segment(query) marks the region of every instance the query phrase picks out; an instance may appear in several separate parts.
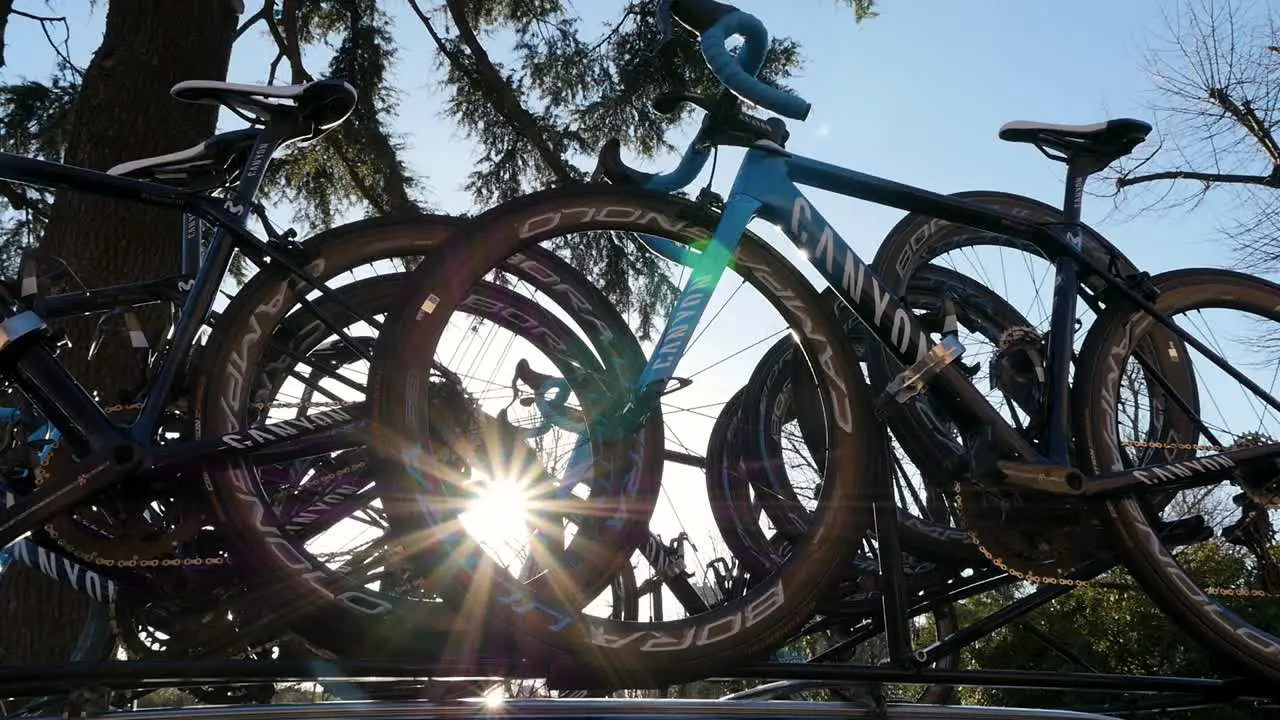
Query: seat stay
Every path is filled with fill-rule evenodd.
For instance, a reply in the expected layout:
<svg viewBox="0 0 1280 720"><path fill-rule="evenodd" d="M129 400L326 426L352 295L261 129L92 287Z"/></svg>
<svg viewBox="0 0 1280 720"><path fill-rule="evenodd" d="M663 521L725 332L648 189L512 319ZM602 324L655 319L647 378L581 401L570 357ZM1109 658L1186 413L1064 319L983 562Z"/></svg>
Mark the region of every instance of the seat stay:
<svg viewBox="0 0 1280 720"><path fill-rule="evenodd" d="M175 152L123 162L107 170L108 174L158 182L190 190L202 191L227 185L237 176L243 164L243 156L250 150L262 131L257 128L245 128L214 135L194 146Z"/></svg>

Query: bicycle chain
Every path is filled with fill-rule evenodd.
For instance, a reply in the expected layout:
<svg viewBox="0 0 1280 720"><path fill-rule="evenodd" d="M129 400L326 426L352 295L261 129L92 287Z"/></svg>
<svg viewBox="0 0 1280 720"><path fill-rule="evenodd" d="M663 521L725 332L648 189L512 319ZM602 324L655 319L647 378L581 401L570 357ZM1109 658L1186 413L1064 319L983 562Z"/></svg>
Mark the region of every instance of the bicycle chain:
<svg viewBox="0 0 1280 720"><path fill-rule="evenodd" d="M993 566L1010 575L1021 580L1041 584L1067 586L1079 588L1092 587L1106 587L1111 589L1142 590L1138 585L1131 583L1100 582L1096 580L1086 580L1042 575L1016 570L986 547L974 531L968 530L969 537L979 551ZM1217 446L1176 443L1161 443L1141 441L1123 441L1122 445L1145 449L1192 450L1214 452L1224 452L1230 448ZM1222 597L1280 597L1280 593L1273 593L1262 590L1211 587L1200 589L1208 595ZM960 484L956 483L956 498L957 510L963 518L963 502L960 491Z"/></svg>
<svg viewBox="0 0 1280 720"><path fill-rule="evenodd" d="M58 546L82 561L102 567L121 568L202 567L224 565L228 562L225 557L160 558L129 560L121 560L101 557L99 553L86 553L67 541L59 535L52 524L46 524L43 529ZM257 403L251 406L256 409L302 409L342 407L357 403L357 401L344 402L305 402ZM56 440L48 452L41 458L40 470L35 473L37 486L42 483L42 479L57 447ZM110 414L140 410L143 406L140 402L131 404L118 404L105 407L103 412Z"/></svg>

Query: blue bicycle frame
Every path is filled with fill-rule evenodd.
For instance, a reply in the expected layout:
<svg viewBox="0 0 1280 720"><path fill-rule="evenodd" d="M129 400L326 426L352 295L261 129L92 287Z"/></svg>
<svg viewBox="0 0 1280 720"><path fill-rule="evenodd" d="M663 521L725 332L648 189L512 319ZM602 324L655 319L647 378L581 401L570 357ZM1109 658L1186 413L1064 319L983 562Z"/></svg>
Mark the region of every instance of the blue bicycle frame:
<svg viewBox="0 0 1280 720"><path fill-rule="evenodd" d="M655 253L691 267L692 272L676 302L674 312L634 390L665 386L671 379L716 286L750 221L758 217L774 224L801 250L847 305L906 367L925 359L935 344L893 293L887 290L796 186L805 185L1003 234L1049 237L1064 247L1063 254L1079 263L1087 262L1058 232L1022 222L952 198L792 154L763 140L747 150L710 243L699 253L664 238L644 237L644 243ZM947 365L938 373L938 381L950 394L955 407L993 430L995 439L1025 462L1045 460L987 401L957 369ZM653 178L648 189L670 192L691 184L710 155L706 147L689 148L676 171ZM1049 429L1068 437L1069 429L1064 421ZM1055 303L1055 307L1074 316L1074 304ZM1054 316L1054 328L1062 320Z"/></svg>

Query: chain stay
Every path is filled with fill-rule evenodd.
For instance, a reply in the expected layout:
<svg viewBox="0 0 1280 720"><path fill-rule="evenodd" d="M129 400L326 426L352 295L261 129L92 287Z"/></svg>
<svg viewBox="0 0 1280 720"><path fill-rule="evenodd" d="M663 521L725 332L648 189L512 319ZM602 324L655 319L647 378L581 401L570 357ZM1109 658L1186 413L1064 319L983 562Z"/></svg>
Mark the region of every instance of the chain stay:
<svg viewBox="0 0 1280 720"><path fill-rule="evenodd" d="M983 556L998 569L1020 580L1048 585L1069 586L1079 588L1091 587L1112 589L1141 590L1135 583L1124 583L1104 582L1097 580L1085 580L1043 575L1016 570L985 546L974 531L969 530L969 537ZM1179 443L1164 443L1140 441L1122 441L1123 445L1137 448L1152 449L1191 450L1214 452L1224 452L1231 448L1216 446ZM1200 589L1208 595L1222 597L1280 597L1280 593L1273 593L1262 590L1211 587ZM957 509L963 517L963 503L958 482L956 488L956 497Z"/></svg>
<svg viewBox="0 0 1280 720"><path fill-rule="evenodd" d="M1133 589L1141 589L1132 584L1101 583L1095 580L1081 580L1023 572L1013 568L984 545L973 531L969 531L969 537L984 557L996 568L1020 580L1042 584L1078 587L1101 587ZM129 561L104 560L95 555L87 555L61 541L52 530L50 536L63 547L85 561L109 567L140 568L209 566L226 564L227 559L222 557L204 558L170 558ZM1216 446L1179 443L1161 443L1137 441L1125 441L1124 445L1146 449L1195 450L1200 451L1223 452L1226 448ZM1280 597L1280 594L1259 590L1228 588L1201 588L1206 594L1221 597ZM253 406L257 409L279 408L290 409L302 409L316 407L341 407L354 403L346 402L288 403L258 403ZM141 403L112 405L104 409L108 414L142 409ZM963 514L963 502L957 488L957 508Z"/></svg>
<svg viewBox="0 0 1280 720"><path fill-rule="evenodd" d="M73 555L80 560L97 566L115 568L143 568L148 569L182 567L200 567L227 565L227 558L221 557L171 558L159 558L128 560L120 560L103 558L97 553L86 553L67 541L59 535L51 523L44 527L46 532L59 547ZM354 404L358 401L344 402L298 402L256 403L251 406L256 409L301 409L342 407ZM140 403L110 405L104 408L104 413L111 414L141 410L144 405ZM40 467L45 468L52 457L52 451L45 454Z"/></svg>

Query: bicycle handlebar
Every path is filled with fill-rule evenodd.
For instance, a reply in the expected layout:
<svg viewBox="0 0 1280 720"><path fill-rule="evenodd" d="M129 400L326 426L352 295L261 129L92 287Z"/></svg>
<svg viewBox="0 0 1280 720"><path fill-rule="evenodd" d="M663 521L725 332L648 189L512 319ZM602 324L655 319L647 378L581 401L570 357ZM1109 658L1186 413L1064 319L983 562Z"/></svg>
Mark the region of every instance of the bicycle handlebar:
<svg viewBox="0 0 1280 720"><path fill-rule="evenodd" d="M812 106L798 95L769 86L756 78L769 50L769 33L758 18L735 7L712 0L663 0L659 4L660 14L667 6L678 21L700 36L700 45L703 56L714 75L731 91L748 101L785 117L800 120L806 119ZM727 40L734 35L743 37L743 45L736 58L725 47Z"/></svg>

